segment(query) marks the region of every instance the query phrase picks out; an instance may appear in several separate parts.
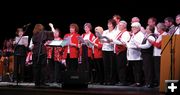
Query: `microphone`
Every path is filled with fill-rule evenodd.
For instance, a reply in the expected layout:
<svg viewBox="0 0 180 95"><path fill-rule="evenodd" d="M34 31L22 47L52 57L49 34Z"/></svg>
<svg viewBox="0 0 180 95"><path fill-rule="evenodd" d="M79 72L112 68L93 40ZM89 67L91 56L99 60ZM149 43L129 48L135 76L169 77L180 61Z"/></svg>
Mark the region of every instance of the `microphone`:
<svg viewBox="0 0 180 95"><path fill-rule="evenodd" d="M27 23L29 24L23 25L23 27L27 27L27 26L31 25L31 23Z"/></svg>

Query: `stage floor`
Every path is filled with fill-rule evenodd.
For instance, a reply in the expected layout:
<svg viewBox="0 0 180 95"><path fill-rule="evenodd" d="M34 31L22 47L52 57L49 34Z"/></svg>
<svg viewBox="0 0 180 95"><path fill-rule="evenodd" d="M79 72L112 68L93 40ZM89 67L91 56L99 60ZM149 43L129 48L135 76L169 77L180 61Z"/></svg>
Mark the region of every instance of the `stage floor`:
<svg viewBox="0 0 180 95"><path fill-rule="evenodd" d="M34 83L20 83L6 82L0 82L0 95L20 95L164 95L164 93L160 93L158 87L154 88L136 87L126 86L102 85L96 85L90 84L89 83L88 88L81 88L77 89L77 88L66 89L62 88L62 86L61 84L53 83L47 83L48 86L43 87L39 88L36 88Z"/></svg>

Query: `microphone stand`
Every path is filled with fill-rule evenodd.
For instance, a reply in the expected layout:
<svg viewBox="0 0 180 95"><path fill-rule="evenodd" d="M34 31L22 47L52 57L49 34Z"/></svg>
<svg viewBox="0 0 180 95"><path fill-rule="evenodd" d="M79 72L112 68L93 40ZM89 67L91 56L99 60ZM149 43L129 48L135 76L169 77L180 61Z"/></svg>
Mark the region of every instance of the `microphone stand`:
<svg viewBox="0 0 180 95"><path fill-rule="evenodd" d="M177 30L178 29L177 27L171 35L168 41L165 45L161 52L161 55L163 53L169 43L170 43L170 55L171 59L170 62L171 60L170 69L170 79L173 80L173 73L172 69L173 71L174 59L174 52L173 43L173 39L172 39L174 35L174 34Z"/></svg>
<svg viewBox="0 0 180 95"><path fill-rule="evenodd" d="M19 63L16 63L17 67L16 65L16 70L18 70L14 73L16 73L16 80L17 78L16 82L16 86L18 86L19 80ZM23 36L26 32L28 28L29 25L27 25L22 28L26 27L25 28L24 33L19 39L17 42L16 44L15 42L14 53L16 52L15 51L19 43ZM17 54L13 54L15 55Z"/></svg>

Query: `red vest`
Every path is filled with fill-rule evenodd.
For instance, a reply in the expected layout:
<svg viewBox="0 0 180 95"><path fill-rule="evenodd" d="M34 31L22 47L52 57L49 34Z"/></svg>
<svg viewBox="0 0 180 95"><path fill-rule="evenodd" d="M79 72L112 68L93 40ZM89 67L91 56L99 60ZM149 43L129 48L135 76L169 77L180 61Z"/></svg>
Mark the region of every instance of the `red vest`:
<svg viewBox="0 0 180 95"><path fill-rule="evenodd" d="M126 49L125 45L119 45L115 44L115 51L117 55L121 52L126 50L127 48ZM117 39L120 39L124 32L120 32L117 36Z"/></svg>
<svg viewBox="0 0 180 95"><path fill-rule="evenodd" d="M70 50L70 58L78 58L79 57L79 53L78 42L78 36L80 36L80 35L76 33L72 35L74 36L71 37L71 43L76 44L76 46L69 46ZM68 50L68 46L65 46L64 49L63 58L66 59L67 58ZM65 38L70 36L70 32L69 34L67 34L63 37Z"/></svg>
<svg viewBox="0 0 180 95"><path fill-rule="evenodd" d="M92 57L93 53L92 48L88 47L88 57L94 58L93 57L93 55ZM91 33L89 39L92 43L94 39L92 38L95 37L94 34ZM82 55L82 46L80 49L80 55ZM83 39L85 37L85 33L83 33L82 35Z"/></svg>

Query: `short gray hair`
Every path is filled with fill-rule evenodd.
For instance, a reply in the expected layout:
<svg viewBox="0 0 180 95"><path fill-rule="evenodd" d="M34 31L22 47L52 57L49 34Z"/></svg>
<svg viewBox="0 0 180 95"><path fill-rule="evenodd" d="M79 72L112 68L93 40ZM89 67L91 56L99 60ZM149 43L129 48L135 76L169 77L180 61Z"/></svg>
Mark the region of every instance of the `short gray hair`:
<svg viewBox="0 0 180 95"><path fill-rule="evenodd" d="M134 27L141 28L141 24L139 22L135 22L131 24L131 27Z"/></svg>
<svg viewBox="0 0 180 95"><path fill-rule="evenodd" d="M91 23L86 23L85 22L84 27L86 26L90 28L90 30L92 30L92 26Z"/></svg>
<svg viewBox="0 0 180 95"><path fill-rule="evenodd" d="M124 27L127 27L127 22L123 20L119 22L122 23L126 26Z"/></svg>
<svg viewBox="0 0 180 95"><path fill-rule="evenodd" d="M164 23L159 23L158 22L157 27L163 30L164 31L166 31L167 28Z"/></svg>

